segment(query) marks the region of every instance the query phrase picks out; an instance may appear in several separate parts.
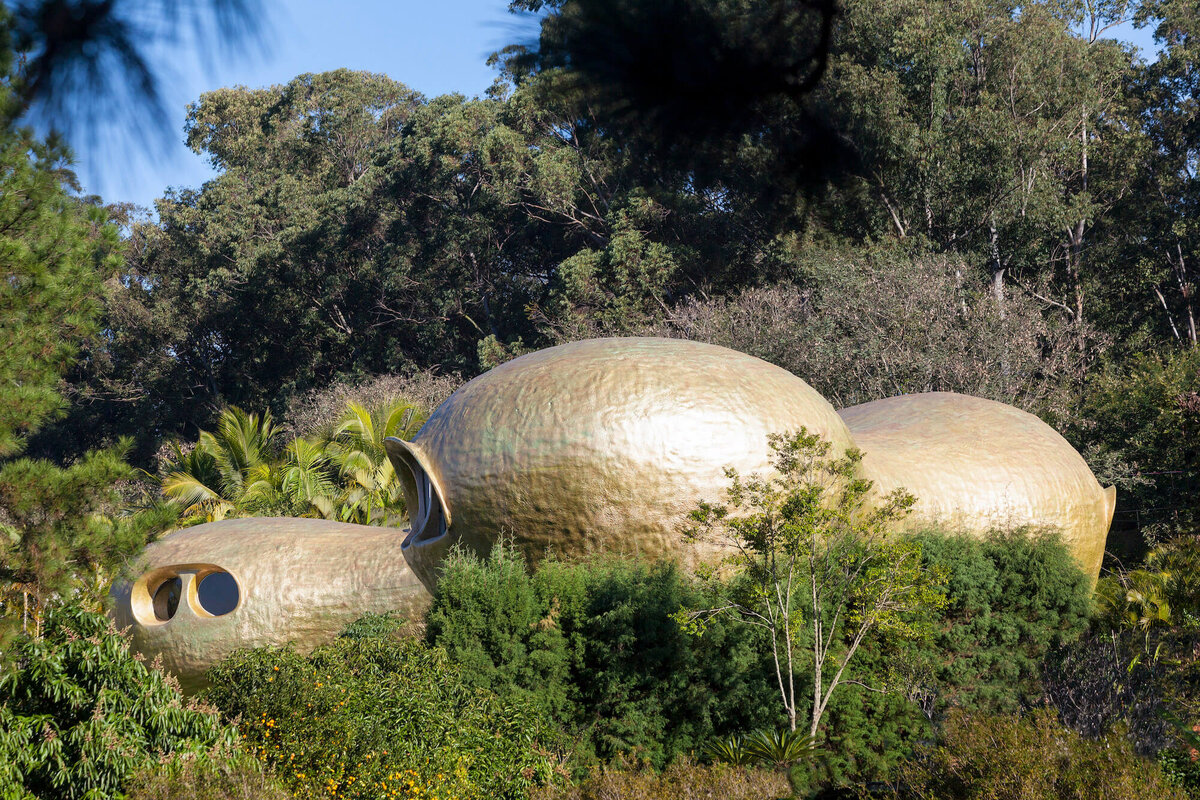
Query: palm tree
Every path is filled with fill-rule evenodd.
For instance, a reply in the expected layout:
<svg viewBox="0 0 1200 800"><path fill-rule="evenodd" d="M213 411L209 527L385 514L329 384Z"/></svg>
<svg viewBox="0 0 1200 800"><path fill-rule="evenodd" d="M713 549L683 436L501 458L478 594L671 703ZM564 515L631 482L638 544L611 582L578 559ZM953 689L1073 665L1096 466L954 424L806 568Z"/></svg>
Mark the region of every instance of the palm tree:
<svg viewBox="0 0 1200 800"><path fill-rule="evenodd" d="M343 493L339 500L339 519L360 524L399 525L405 514L402 487L383 446L384 439L390 436L408 439L419 429L427 415L412 402L403 398L396 398L369 409L351 401L342 422L328 435L324 449L337 468L343 483Z"/></svg>
<svg viewBox="0 0 1200 800"><path fill-rule="evenodd" d="M228 517L278 513L284 504L284 496L279 490L277 439L279 434L268 411L261 416L232 407L221 412L215 432L201 431L198 444L186 454L176 445L176 463L162 481L163 494L183 506L182 523L187 525L220 520Z"/></svg>
<svg viewBox="0 0 1200 800"><path fill-rule="evenodd" d="M297 438L287 448L285 465L282 470L279 489L293 509L303 509L298 516L314 516L327 519L338 519L337 497L339 490L333 479L335 472L329 456L318 442Z"/></svg>
<svg viewBox="0 0 1200 800"><path fill-rule="evenodd" d="M406 516L402 488L383 447L383 440L391 435L409 439L423 423L426 414L409 400L398 398L370 408L351 402L341 423L316 437L295 439L281 450L278 446L279 434L268 411L261 416L232 407L222 412L215 432L201 431L197 445L188 453L176 446L176 462L160 484L164 495L182 507L181 524L190 525L233 517L256 516L317 517L361 524L398 526Z"/></svg>
<svg viewBox="0 0 1200 800"><path fill-rule="evenodd" d="M216 458L198 445L185 453L178 444L172 443L175 458L172 470L161 481L161 490L168 499L181 506L180 522L185 526L224 519L236 509L234 503L223 495L221 477L216 466Z"/></svg>

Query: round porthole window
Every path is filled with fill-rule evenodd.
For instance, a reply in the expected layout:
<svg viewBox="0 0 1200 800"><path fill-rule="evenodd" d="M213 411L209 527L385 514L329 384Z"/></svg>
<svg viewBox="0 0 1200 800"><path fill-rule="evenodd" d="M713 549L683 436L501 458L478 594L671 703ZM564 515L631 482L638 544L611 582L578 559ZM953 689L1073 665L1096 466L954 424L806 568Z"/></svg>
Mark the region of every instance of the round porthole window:
<svg viewBox="0 0 1200 800"><path fill-rule="evenodd" d="M170 620L176 613L180 600L182 588L182 581L180 577L176 576L163 581L153 593L153 608L156 619L160 621Z"/></svg>
<svg viewBox="0 0 1200 800"><path fill-rule="evenodd" d="M219 616L230 613L237 607L239 599L239 592L237 584L232 575L223 571L218 571L206 575L200 582L197 588L197 600L204 611L213 616Z"/></svg>

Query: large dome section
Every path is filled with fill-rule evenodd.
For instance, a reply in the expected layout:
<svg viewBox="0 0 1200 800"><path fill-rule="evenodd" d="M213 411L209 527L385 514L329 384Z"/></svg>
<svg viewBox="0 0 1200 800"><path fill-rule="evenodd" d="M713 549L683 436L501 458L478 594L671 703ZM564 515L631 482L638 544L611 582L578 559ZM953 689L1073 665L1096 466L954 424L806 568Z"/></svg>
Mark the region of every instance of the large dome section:
<svg viewBox="0 0 1200 800"><path fill-rule="evenodd" d="M411 444L393 443L393 452L407 451L406 465L427 473L431 486L426 496L442 498L445 531L416 523L404 550L418 574L430 584L445 548L456 541L485 553L500 536L510 536L532 560L551 553L572 557L596 551L668 556L679 553L685 516L702 500L724 501L727 465L747 474L769 469L768 434L805 428L828 439L839 452L852 445L848 430L832 406L803 380L765 361L721 347L683 340L651 338L607 338L570 343L529 354L502 365L466 384L435 410Z"/></svg>

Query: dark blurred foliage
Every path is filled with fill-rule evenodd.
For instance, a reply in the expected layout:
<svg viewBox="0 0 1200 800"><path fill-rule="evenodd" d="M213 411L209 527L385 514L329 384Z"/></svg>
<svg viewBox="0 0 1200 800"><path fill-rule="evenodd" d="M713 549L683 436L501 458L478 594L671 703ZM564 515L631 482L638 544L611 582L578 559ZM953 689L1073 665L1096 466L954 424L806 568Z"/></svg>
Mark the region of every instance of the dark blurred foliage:
<svg viewBox="0 0 1200 800"><path fill-rule="evenodd" d="M1100 578L1096 588L1097 613L1088 636L1055 651L1046 666L1047 699L1057 708L1063 721L1084 735L1096 736L1118 724L1125 725L1141 753L1151 755L1193 748L1181 734L1200 722L1200 537L1179 536L1149 551L1138 568L1116 568Z"/></svg>
<svg viewBox="0 0 1200 800"><path fill-rule="evenodd" d="M831 126L830 117L809 101L827 68L838 9L835 0L564 0L552 3L522 0L509 4L514 10L545 11L538 42L510 48L502 54L514 76L555 69L564 75L555 92L580 97L599 126L635 158L658 172L686 171L695 191L716 189L736 180L739 162L767 161L776 179L757 198L764 207L795 199L796 192L814 192L846 171L852 151Z"/></svg>
<svg viewBox="0 0 1200 800"><path fill-rule="evenodd" d="M195 46L201 51L228 52L258 39L262 0L6 0L0 22L7 46L19 55L17 71L10 78L15 100L5 111L8 124L19 116L73 136L95 137L102 126L117 124L150 146L173 134L162 92L172 70L166 54Z"/></svg>

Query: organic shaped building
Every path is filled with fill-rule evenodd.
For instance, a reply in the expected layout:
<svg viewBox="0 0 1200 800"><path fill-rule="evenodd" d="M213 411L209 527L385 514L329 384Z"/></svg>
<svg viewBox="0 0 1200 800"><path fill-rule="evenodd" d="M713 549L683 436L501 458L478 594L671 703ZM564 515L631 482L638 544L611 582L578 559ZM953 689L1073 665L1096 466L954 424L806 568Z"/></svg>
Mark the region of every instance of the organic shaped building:
<svg viewBox="0 0 1200 800"><path fill-rule="evenodd" d="M683 551L680 529L701 500L723 501L728 482L723 469L732 466L742 473L765 472L770 466L768 434L805 428L826 438L838 452L852 445L850 433L832 406L803 380L765 361L721 347L683 340L648 338L613 338L574 342L522 356L473 379L437 408L411 442L388 438L386 449L405 486L413 526L403 545L405 559L432 590L441 560L455 543L484 554L503 536L509 536L533 563L549 552L572 558L597 551L672 557Z"/></svg>
<svg viewBox="0 0 1200 800"><path fill-rule="evenodd" d="M840 410L858 446L864 453L862 469L880 494L903 488L917 497L911 521L934 522L955 530L978 534L994 529L1026 526L1057 529L1084 571L1094 579L1098 575L1115 506L1115 487L1102 488L1082 457L1060 434L1036 416L1002 403L955 393L936 392L893 397Z"/></svg>
<svg viewBox="0 0 1200 800"><path fill-rule="evenodd" d="M467 383L435 410L411 442L388 438L385 446L405 490L412 525L409 531L300 519L240 519L183 529L148 547L134 571L136 579L113 587L117 624L132 627L134 646L148 657L159 656L187 689L201 685L204 670L238 648L293 642L303 652L333 638L344 626L366 612L396 609L417 618L429 602L440 564L455 543L484 555L503 537L509 537L532 563L549 553L571 557L601 552L673 558L685 552L681 530L700 501L721 502L727 489L726 466L745 474L770 470L769 434L805 429L830 441L836 454L856 445L865 452L862 469L881 493L903 487L917 496L915 520L933 520L976 535L995 527L1058 527L1086 572L1097 575L1114 506L1115 490L1101 488L1080 455L1051 428L1030 414L1000 403L947 393L908 395L837 411L807 383L777 366L724 348L679 339L619 338L582 341L542 350L508 362Z"/></svg>
<svg viewBox="0 0 1200 800"><path fill-rule="evenodd" d="M429 602L429 595L402 558L399 530L310 519L248 518L209 523L177 531L148 546L134 566L138 575L132 582L119 581L112 590L113 616L119 628L130 628L133 647L149 659L160 657L163 668L177 676L186 691L202 687L204 671L237 649L292 643L303 653L331 640L342 630L365 613L398 610L412 618L420 618Z"/></svg>

